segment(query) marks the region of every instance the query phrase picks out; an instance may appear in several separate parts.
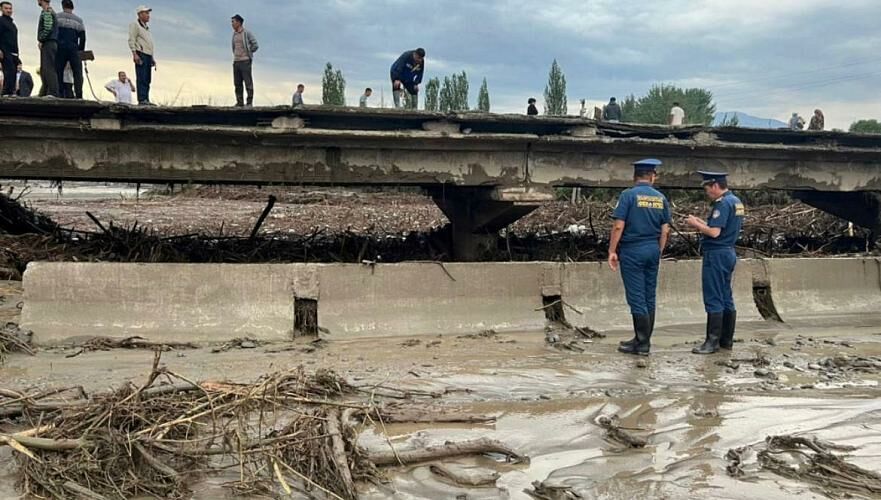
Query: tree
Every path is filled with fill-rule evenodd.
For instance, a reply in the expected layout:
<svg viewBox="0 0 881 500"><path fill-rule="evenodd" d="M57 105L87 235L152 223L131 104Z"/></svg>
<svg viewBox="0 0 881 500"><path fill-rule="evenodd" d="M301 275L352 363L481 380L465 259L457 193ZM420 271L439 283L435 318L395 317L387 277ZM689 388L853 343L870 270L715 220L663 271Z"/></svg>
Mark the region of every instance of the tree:
<svg viewBox="0 0 881 500"><path fill-rule="evenodd" d="M686 113L686 124L712 125L715 114L715 107L712 94L709 90L697 88L682 89L671 85L659 84L653 86L646 95L630 103L625 101L623 121L634 123L659 124L667 124L670 110L675 102L679 103Z"/></svg>
<svg viewBox="0 0 881 500"><path fill-rule="evenodd" d="M566 79L556 59L552 63L549 73L548 83L544 91L545 105L545 111L547 115L554 116L559 116L566 115L568 111L566 89Z"/></svg>
<svg viewBox="0 0 881 500"><path fill-rule="evenodd" d="M440 82L438 78L431 78L427 83L425 89L425 103L424 101L425 110L435 112L439 111L440 107L439 98L440 86Z"/></svg>
<svg viewBox="0 0 881 500"><path fill-rule="evenodd" d="M481 112L488 113L490 112L491 107L487 81L484 77L481 87L479 91L478 100L478 108Z"/></svg>
<svg viewBox="0 0 881 500"><path fill-rule="evenodd" d="M326 105L346 106L345 93L346 82L340 70L335 70L330 62L327 62L322 80L322 103Z"/></svg>
<svg viewBox="0 0 881 500"><path fill-rule="evenodd" d="M739 127L739 119L736 113L729 118L729 115L726 113L723 118L719 125L721 127Z"/></svg>
<svg viewBox="0 0 881 500"><path fill-rule="evenodd" d="M622 121L626 122L631 121L627 118L634 115L637 105L637 98L632 94L624 98L620 104L622 115Z"/></svg>
<svg viewBox="0 0 881 500"><path fill-rule="evenodd" d="M438 106L440 112L467 111L469 108L468 100L469 84L466 73L464 72L445 77L439 93Z"/></svg>
<svg viewBox="0 0 881 500"><path fill-rule="evenodd" d="M874 134L881 134L881 124L878 120L872 119L868 119L866 120L860 120L855 122L851 125L849 130L851 133Z"/></svg>

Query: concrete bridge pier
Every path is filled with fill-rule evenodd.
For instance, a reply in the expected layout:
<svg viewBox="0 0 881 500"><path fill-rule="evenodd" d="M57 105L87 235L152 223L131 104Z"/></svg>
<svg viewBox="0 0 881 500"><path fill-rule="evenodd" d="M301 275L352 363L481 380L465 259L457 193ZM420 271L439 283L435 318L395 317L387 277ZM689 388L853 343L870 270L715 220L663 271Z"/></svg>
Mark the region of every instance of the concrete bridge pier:
<svg viewBox="0 0 881 500"><path fill-rule="evenodd" d="M796 191L791 195L796 199L816 208L846 220L854 224L871 230L874 240L878 241L881 236L881 192L868 191L850 192L804 191Z"/></svg>
<svg viewBox="0 0 881 500"><path fill-rule="evenodd" d="M452 227L451 244L452 257L460 262L476 261L496 244L499 231L538 208L543 203L554 200L554 191L548 187L536 187L527 185L514 187L449 187L444 186L430 188L429 192L437 205L449 219Z"/></svg>

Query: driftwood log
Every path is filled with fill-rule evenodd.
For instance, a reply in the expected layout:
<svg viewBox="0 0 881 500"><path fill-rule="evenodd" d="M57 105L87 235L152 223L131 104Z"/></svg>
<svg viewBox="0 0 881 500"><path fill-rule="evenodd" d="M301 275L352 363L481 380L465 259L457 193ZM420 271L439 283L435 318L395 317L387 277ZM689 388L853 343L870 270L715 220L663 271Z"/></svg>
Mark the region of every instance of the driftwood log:
<svg viewBox="0 0 881 500"><path fill-rule="evenodd" d="M442 445L430 446L418 449L379 451L369 451L369 460L378 466L389 466L398 465L399 461L405 465L409 465L450 458L473 455L497 454L506 456L510 462L529 463L529 457L520 454L511 448L498 441L486 438L455 443L449 442Z"/></svg>

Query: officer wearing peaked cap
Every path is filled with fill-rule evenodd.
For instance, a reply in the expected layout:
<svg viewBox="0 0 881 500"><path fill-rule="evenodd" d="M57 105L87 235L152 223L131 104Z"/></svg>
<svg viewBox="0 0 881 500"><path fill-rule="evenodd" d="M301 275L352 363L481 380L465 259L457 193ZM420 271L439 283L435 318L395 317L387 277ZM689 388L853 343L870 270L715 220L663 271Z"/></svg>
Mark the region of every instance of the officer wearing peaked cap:
<svg viewBox="0 0 881 500"><path fill-rule="evenodd" d="M702 234L702 283L703 297L708 318L705 342L692 351L696 354L714 354L720 349L732 350L736 321L736 311L732 290L732 278L737 260L735 245L741 231L746 210L740 199L728 190L727 173L701 171L703 189L712 203L710 215L706 222L694 216L688 216L687 224Z"/></svg>
<svg viewBox="0 0 881 500"><path fill-rule="evenodd" d="M647 159L634 163L634 178L635 186L622 192L612 216L615 220L611 234L608 263L614 272L620 267L628 304L631 310L635 338L620 344L619 352L647 356L650 351L650 340L653 333L656 307L656 294L659 263L669 235L671 214L669 201L652 186L657 178L657 168L663 163L654 159Z"/></svg>

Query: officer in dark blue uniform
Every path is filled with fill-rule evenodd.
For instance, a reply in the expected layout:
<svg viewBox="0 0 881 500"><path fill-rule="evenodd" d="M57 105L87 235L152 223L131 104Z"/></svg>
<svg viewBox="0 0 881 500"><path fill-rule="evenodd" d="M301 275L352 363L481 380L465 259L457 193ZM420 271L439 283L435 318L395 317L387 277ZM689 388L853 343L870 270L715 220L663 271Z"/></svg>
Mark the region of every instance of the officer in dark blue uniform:
<svg viewBox="0 0 881 500"><path fill-rule="evenodd" d="M720 349L732 350L736 321L736 311L732 290L732 278L737 260L735 249L736 242L740 234L745 214L745 205L728 188L727 174L719 172L699 172L703 177L702 185L708 197L713 202L709 218L706 222L694 216L689 216L687 224L702 234L702 283L703 297L708 318L705 343L692 351L696 354L714 354Z"/></svg>
<svg viewBox="0 0 881 500"><path fill-rule="evenodd" d="M631 310L635 335L633 339L620 344L618 351L629 354L648 355L650 351L650 340L653 333L656 305L657 278L660 260L668 238L671 218L670 205L665 196L652 187L657 177L657 168L663 163L654 159L647 159L634 163L634 187L626 190L621 194L613 214L615 220L611 234L608 263L613 271L617 271L620 264L627 302Z"/></svg>

